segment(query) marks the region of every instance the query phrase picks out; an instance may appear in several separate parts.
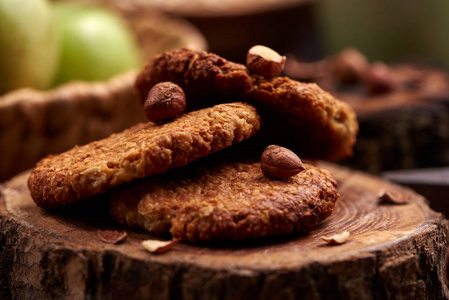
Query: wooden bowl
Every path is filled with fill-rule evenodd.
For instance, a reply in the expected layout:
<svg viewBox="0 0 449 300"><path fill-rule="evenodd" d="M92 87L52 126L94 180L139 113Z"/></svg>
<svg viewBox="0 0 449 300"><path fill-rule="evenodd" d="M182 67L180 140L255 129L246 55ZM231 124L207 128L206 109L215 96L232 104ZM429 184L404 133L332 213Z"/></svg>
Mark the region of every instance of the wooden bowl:
<svg viewBox="0 0 449 300"><path fill-rule="evenodd" d="M23 170L33 167L35 163L46 155L58 153L69 149L76 145L84 144L107 136L115 132L120 131L134 124L145 120L137 93L134 89L134 82L138 71L131 71L117 76L105 82L71 82L49 90L43 91L27 88L15 90L0 96L0 156L1 160L0 177L0 182ZM207 42L200 32L190 23L180 18L170 17L165 14L151 10L136 9L130 6L121 8L113 7L119 11L136 35L145 60L156 54L173 48L184 47L203 50L207 50Z"/></svg>

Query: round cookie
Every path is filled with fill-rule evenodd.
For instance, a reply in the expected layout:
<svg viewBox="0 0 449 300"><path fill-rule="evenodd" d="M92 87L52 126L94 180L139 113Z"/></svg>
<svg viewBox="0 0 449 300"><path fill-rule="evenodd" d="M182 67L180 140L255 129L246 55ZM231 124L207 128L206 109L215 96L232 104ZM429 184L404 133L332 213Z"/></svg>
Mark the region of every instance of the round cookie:
<svg viewBox="0 0 449 300"><path fill-rule="evenodd" d="M139 92L142 102L144 102L149 92L154 85L160 82L169 81L173 82L182 87L187 97L187 110L191 110L212 105L224 101L229 101L229 98L241 97L244 93L252 89L252 80L245 65L229 61L215 54L196 50L182 48L167 51L155 56L147 63L142 71L138 75L136 81L136 87Z"/></svg>
<svg viewBox="0 0 449 300"><path fill-rule="evenodd" d="M306 232L331 214L338 196L337 184L329 172L307 164L305 170L290 178L283 180L272 180L262 174L259 162L230 162L206 163L202 160L188 166L174 170L168 173L140 180L114 188L110 194L111 200L111 214L119 223L134 227L140 227L156 235L171 233L172 237L191 242L202 241L236 240L297 232Z"/></svg>
<svg viewBox="0 0 449 300"><path fill-rule="evenodd" d="M141 99L145 99L149 91L156 83L164 81L172 81L181 86L185 92L189 104L187 110L209 106L230 98L243 99L257 108L264 121L264 125L259 135L262 145L275 143L290 148L305 158L314 159L324 159L333 161L352 156L358 130L357 116L350 105L337 99L314 83L305 83L296 81L287 77L276 77L267 79L249 72L246 66L229 61L217 55L201 51L186 49L174 49L153 57L139 74L136 82L136 86L140 93Z"/></svg>
<svg viewBox="0 0 449 300"><path fill-rule="evenodd" d="M81 146L77 146L66 152L42 159L36 166L29 177L28 186L33 199L40 207L53 207L79 201L108 191L111 187L143 177L164 172L169 169L185 165L194 160L200 158L248 138L255 134L260 126L260 119L256 111L251 105L240 103L218 105L186 114L168 123L160 124L151 123L139 124L120 133L114 134L107 138Z"/></svg>
<svg viewBox="0 0 449 300"><path fill-rule="evenodd" d="M263 138L271 143L282 145L309 159L324 159L333 161L352 156L357 134L359 128L356 114L350 105L337 99L314 83L304 83L293 80L287 77L280 77L267 79L254 75L254 88L251 93L249 102L256 106L264 121Z"/></svg>

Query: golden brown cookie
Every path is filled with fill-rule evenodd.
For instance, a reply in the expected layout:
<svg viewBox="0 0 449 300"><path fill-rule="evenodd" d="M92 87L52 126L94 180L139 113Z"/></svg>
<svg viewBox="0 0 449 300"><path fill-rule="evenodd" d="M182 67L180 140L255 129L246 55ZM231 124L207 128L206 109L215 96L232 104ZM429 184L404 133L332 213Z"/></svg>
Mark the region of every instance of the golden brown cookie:
<svg viewBox="0 0 449 300"><path fill-rule="evenodd" d="M225 60L217 55L201 51L185 49L178 49L168 51L152 59L139 74L136 84L143 101L153 85L162 81L171 81L176 83L184 89L187 98L188 110L196 108L209 106L224 100L234 99L242 99L254 105L259 111L264 121L260 136L265 137L262 141L263 145L274 143L285 146L298 153L302 157L315 159L338 160L352 155L352 149L355 143L358 130L358 124L355 112L347 103L340 101L313 83L304 83L293 80L287 77L278 77L267 79L250 73L245 66Z"/></svg>
<svg viewBox="0 0 449 300"><path fill-rule="evenodd" d="M142 102L144 102L150 89L159 82L170 81L175 83L182 87L187 97L187 110L192 110L201 107L206 107L212 104L224 101L228 102L230 98L243 95L245 91L252 90L252 80L248 73L247 68L243 65L231 62L215 54L206 52L182 48L167 51L152 58L139 74L136 80L136 86L141 97Z"/></svg>
<svg viewBox="0 0 449 300"><path fill-rule="evenodd" d="M316 159L326 159L332 161L351 156L353 147L356 142L358 127L357 117L354 111L346 102L340 101L314 83L302 83L286 77L280 77L269 79L254 76L254 88L251 94L251 101L258 109L264 121L263 135L272 143L282 145L295 151L301 157Z"/></svg>
<svg viewBox="0 0 449 300"><path fill-rule="evenodd" d="M163 173L169 169L185 165L194 160L212 153L248 138L258 131L260 124L260 119L255 109L251 105L240 103L223 104L186 114L168 123L158 125L154 123L139 124L118 134L114 134L105 139L82 146L78 146L61 154L45 158L38 163L29 178L28 185L33 199L40 207L51 207L80 201L95 195L102 194L114 186L153 174Z"/></svg>
<svg viewBox="0 0 449 300"><path fill-rule="evenodd" d="M199 241L235 240L307 231L332 213L336 201L339 196L336 182L328 172L307 164L305 170L288 179L280 180L272 180L262 174L259 162L221 162L215 163L202 160L185 167L176 169L161 175L154 176L116 187L111 191L111 214L120 223L130 226L143 228L156 235L171 233L172 237L192 242Z"/></svg>

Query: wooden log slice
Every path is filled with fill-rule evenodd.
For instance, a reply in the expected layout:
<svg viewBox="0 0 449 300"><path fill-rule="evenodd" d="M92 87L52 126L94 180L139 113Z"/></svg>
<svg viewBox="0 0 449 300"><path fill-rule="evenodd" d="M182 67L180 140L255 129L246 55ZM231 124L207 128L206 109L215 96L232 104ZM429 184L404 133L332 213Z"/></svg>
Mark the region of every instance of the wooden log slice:
<svg viewBox="0 0 449 300"><path fill-rule="evenodd" d="M337 98L350 104L357 113L359 124L359 131L354 149L354 156L339 163L377 175L384 171L391 170L445 166L449 165L449 74L447 70L427 63L406 62L385 64L377 62L369 63L363 54L347 48L337 55L316 62L306 63L297 60L293 57L287 57L285 74L298 80L315 82ZM381 91L379 82L389 83L388 87ZM358 73L348 72L348 66L356 67ZM373 92L373 86L377 86L377 91ZM345 73L346 80L341 79ZM360 62L364 59L366 64Z"/></svg>
<svg viewBox="0 0 449 300"><path fill-rule="evenodd" d="M354 149L355 156L343 162L348 166L379 175L382 171L391 170L445 166L449 164L449 76L446 71L431 66L402 63L388 65L392 76L397 82L397 88L385 93L373 94L367 93L367 87L360 84L341 90L335 96L349 103L357 113L360 127L357 143Z"/></svg>
<svg viewBox="0 0 449 300"><path fill-rule="evenodd" d="M161 254L150 254L141 245L141 241L154 238L145 232L122 227L114 222L108 214L104 199L99 198L95 201L52 212L37 207L30 198L26 183L29 172L22 173L0 187L0 267L1 299L276 299L448 299L449 293L445 280L445 271L448 230L441 215L431 210L423 197L405 188L373 176L334 165L320 163L320 166L330 170L338 182L341 196L332 215L308 234L303 236L293 235L247 241L206 244L194 244L178 243L168 252ZM121 244L108 244L99 240L96 233L99 229L120 230L129 234ZM409 199L407 204L398 205L378 203L378 193L384 189L397 192ZM351 237L342 245L329 245L321 239L348 230Z"/></svg>

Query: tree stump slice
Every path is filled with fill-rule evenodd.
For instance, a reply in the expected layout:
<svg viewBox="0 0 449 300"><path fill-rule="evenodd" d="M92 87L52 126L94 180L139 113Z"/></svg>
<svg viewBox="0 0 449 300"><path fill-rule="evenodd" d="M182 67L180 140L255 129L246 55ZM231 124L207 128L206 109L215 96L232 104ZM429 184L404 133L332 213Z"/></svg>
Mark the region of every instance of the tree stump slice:
<svg viewBox="0 0 449 300"><path fill-rule="evenodd" d="M311 63L306 63L291 56L287 59L284 71L286 75L300 81L313 81L337 98L348 103L356 112L359 123L359 130L353 156L348 159L338 162L352 168L378 175L384 171L406 169L437 167L449 165L449 74L448 70L426 62L411 61L393 62L384 65L380 68L384 76L367 77L361 73L350 76L344 66L353 65L364 68L360 60L363 54L354 49L344 49L339 53ZM376 92L372 91L373 78L383 79L391 84L391 88ZM379 62L369 62L368 68L378 69L375 73L379 75Z"/></svg>
<svg viewBox="0 0 449 300"><path fill-rule="evenodd" d="M440 99L436 101L428 101L414 102L409 98L405 97L402 101L389 101L388 96L382 99L370 101L356 105L360 128L357 143L354 148L354 156L343 162L348 166L369 172L373 174L380 174L384 171L419 168L439 167L449 165L449 99ZM364 105L366 110L371 107L372 111L364 111L360 108ZM397 93L391 99L396 99ZM384 107L375 107L377 105Z"/></svg>
<svg viewBox="0 0 449 300"><path fill-rule="evenodd" d="M347 166L365 171L374 174L379 174L384 171L393 170L445 166L449 164L449 75L446 70L441 69L428 65L409 63L388 64L391 75L397 83L397 87L393 90L385 93L375 94L368 93L366 86L362 83L353 86L340 88L342 89L334 94L338 98L349 103L357 113L360 129L354 149L354 156L344 162Z"/></svg>
<svg viewBox="0 0 449 300"><path fill-rule="evenodd" d="M29 171L18 175L0 187L0 299L245 299L449 299L446 275L447 229L445 218L428 207L425 198L406 188L368 174L331 164L319 162L319 166L329 170L339 183L340 196L333 214L307 235L295 235L236 242L196 244L178 243L168 252L161 254L150 254L141 245L142 240L155 239L150 234L118 225L109 216L105 200L101 198L57 211L48 211L37 207L30 197L26 183ZM409 203L400 205L378 203L378 193L385 189L401 193L409 198ZM126 231L128 235L122 243L110 244L100 241L95 233L100 229ZM342 245L331 245L322 240L322 236L329 236L349 230L351 236Z"/></svg>

